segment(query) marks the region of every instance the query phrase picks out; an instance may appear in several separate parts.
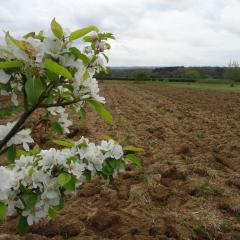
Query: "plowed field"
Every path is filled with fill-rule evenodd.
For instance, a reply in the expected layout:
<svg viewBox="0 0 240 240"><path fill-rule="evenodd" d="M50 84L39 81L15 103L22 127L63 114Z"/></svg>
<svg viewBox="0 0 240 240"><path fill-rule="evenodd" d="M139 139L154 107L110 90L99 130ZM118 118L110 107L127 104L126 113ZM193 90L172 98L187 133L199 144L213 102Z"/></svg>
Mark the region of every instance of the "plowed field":
<svg viewBox="0 0 240 240"><path fill-rule="evenodd" d="M211 92L198 90L155 85L131 84L108 84L104 83L101 87L102 95L106 97L107 107L112 113L114 117L114 125L109 125L92 111L87 116L87 125L78 132L78 116L73 116L75 124L72 137L77 140L82 134L97 142L101 140L104 135L109 135L116 139L120 139L130 144L145 148L145 152L141 154L143 165L141 169L129 166L125 173L121 174L113 185L109 185L103 181L96 179L82 187L75 196L68 196L65 207L54 221L44 221L32 227L26 239L114 239L128 240L169 239L240 239L240 94L232 93ZM16 234L17 217L10 217L0 227L0 239L19 239ZM41 143L44 148L51 147L50 143ZM36 134L36 138L41 142L41 134Z"/></svg>

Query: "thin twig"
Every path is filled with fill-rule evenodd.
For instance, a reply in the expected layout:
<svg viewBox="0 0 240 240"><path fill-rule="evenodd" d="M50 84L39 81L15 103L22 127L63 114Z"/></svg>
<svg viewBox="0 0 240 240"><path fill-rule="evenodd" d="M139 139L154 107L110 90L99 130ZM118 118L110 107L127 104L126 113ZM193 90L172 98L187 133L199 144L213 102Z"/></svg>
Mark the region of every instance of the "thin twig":
<svg viewBox="0 0 240 240"><path fill-rule="evenodd" d="M40 118L38 122L34 124L32 128L32 132L43 122L46 120L42 118Z"/></svg>
<svg viewBox="0 0 240 240"><path fill-rule="evenodd" d="M82 100L79 98L77 98L71 101L58 103L50 104L41 104L40 103L39 108L45 108L54 107L63 106L61 107L67 106L72 104L77 103Z"/></svg>

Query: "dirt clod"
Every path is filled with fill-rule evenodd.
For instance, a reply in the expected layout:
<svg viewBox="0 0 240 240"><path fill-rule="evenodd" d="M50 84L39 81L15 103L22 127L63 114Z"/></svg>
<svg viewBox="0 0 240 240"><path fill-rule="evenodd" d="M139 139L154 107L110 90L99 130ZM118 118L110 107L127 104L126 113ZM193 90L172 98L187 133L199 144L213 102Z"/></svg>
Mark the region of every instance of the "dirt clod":
<svg viewBox="0 0 240 240"><path fill-rule="evenodd" d="M120 218L118 215L108 212L100 210L94 215L92 216L88 219L88 225L94 229L95 229L98 231L102 231L115 225L119 223Z"/></svg>

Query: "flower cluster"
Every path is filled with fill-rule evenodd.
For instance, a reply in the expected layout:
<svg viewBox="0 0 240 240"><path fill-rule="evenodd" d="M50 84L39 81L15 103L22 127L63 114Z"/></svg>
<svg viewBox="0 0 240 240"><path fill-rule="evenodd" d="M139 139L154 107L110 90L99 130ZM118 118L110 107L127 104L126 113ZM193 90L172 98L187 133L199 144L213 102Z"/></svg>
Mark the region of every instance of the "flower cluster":
<svg viewBox="0 0 240 240"><path fill-rule="evenodd" d="M8 31L5 35L5 44L0 47L0 95L10 95L12 103L17 106L20 101L17 97L21 96L25 112L39 108L44 108L48 122L53 122L57 116L58 133L69 133L69 128L72 123L66 110L66 106L72 106L73 111L78 112L84 108L86 101L90 104L100 104L105 103L105 98L99 95L99 87L94 75L100 71L106 70L105 65L108 59L104 51L111 48L106 40L115 38L111 33L101 33L97 27L91 26L71 32L62 28L60 24L54 18L51 23L51 29L46 32L42 31L38 33L32 32L25 35L20 39L15 39ZM13 138L7 142L2 138L6 136L7 130L18 124L18 121L23 122L20 118L17 122L0 127L0 151L1 149L1 141L5 141L4 145L19 144L24 143L24 148L28 149L26 143L32 143L30 136L25 142L13 141ZM18 135L27 135L31 130L22 130L20 123L17 131ZM79 41L78 48L74 44L75 39ZM54 126L54 124L49 125Z"/></svg>
<svg viewBox="0 0 240 240"><path fill-rule="evenodd" d="M68 133L70 132L68 128L69 127L72 125L72 122L73 121L69 120L69 116L68 114L63 107L59 106L60 107L51 107L47 109L49 113L53 115L54 116L55 116L59 115L60 117L59 116L58 122L62 128L64 132L64 133Z"/></svg>
<svg viewBox="0 0 240 240"><path fill-rule="evenodd" d="M105 99L99 95L99 90L98 83L94 77L94 74L102 70L106 70L105 65L108 59L104 52L111 47L105 40L115 37L109 33L100 33L96 26L92 26L77 30L71 33L64 31L60 25L54 19L51 24L51 30L44 32L42 31L37 34L33 32L27 34L21 39L15 39L7 32L5 36L5 45L0 46L0 95L11 95L11 99L14 104L18 106L17 93L20 91L25 91L28 98L29 105L37 103L31 100L31 94L35 94L42 103L53 104L58 104L76 99L79 99L79 102L88 99L92 99L104 103ZM81 39L82 47L78 48L72 44L75 39ZM38 89L27 89L31 84L35 84ZM30 94L30 90L35 92ZM48 97L41 98L45 95Z"/></svg>
<svg viewBox="0 0 240 240"><path fill-rule="evenodd" d="M92 177L98 175L110 180L116 176L118 172L124 169L125 161L122 147L113 140L106 141L102 141L100 145L96 146L87 139L82 137L78 142L70 142L60 141L60 144L67 145L70 147L59 150L52 148L48 150L42 150L36 153L26 152L14 164L9 167L0 167L0 200L7 208L7 215L12 215L16 210L24 217L26 217L28 225L31 225L46 217L51 217L52 212L57 210L62 200L63 195L69 192L75 192L76 188L80 186Z"/></svg>

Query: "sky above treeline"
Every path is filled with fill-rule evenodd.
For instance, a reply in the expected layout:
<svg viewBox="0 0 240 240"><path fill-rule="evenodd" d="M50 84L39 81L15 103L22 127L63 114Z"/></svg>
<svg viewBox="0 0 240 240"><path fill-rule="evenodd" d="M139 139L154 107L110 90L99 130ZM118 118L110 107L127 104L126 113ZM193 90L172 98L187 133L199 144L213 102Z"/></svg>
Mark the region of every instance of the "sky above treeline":
<svg viewBox="0 0 240 240"><path fill-rule="evenodd" d="M231 61L240 61L240 0L134 0L42 0L0 0L0 17L1 29L5 31L8 30L16 36L32 31L37 31L47 29L52 18L54 17L65 27L73 30L90 25L95 25L105 32L113 32L116 36L118 40L111 42L112 48L109 54L111 66L173 66L177 65L192 66L225 66Z"/></svg>

